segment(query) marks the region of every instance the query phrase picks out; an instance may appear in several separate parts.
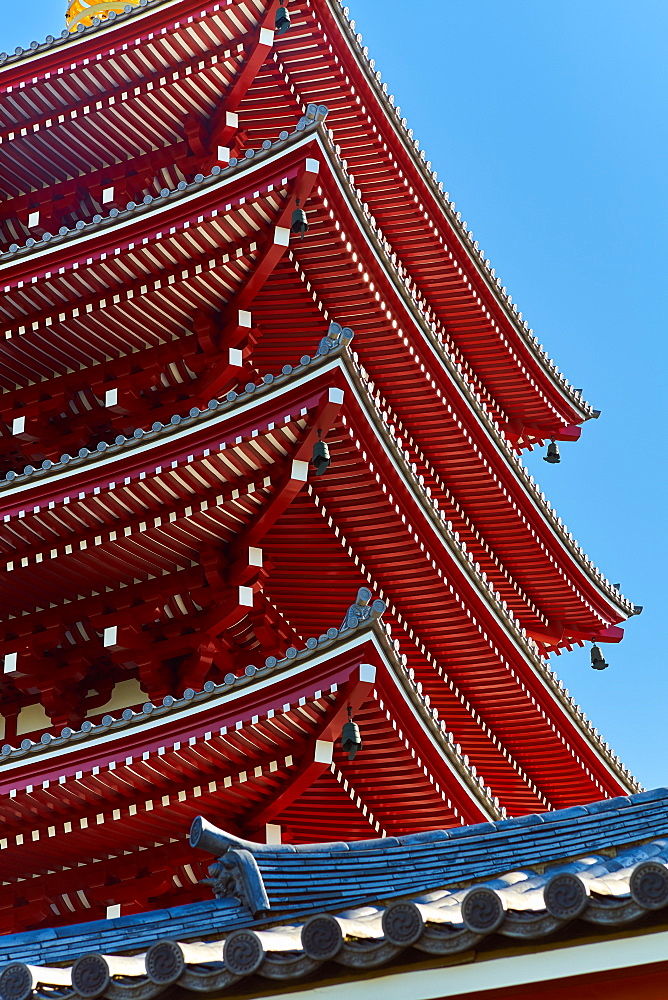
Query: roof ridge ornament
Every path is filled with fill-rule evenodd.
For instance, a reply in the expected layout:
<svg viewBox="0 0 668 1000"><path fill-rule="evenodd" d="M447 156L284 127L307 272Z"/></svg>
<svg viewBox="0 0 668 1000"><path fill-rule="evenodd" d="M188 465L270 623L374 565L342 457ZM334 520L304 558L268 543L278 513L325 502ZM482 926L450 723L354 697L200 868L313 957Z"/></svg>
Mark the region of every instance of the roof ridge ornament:
<svg viewBox="0 0 668 1000"><path fill-rule="evenodd" d="M356 600L348 609L345 615L341 626L340 631L355 628L366 621L379 619L386 610L386 605L384 601L377 599L371 603L372 591L363 585L358 591Z"/></svg>
<svg viewBox="0 0 668 1000"><path fill-rule="evenodd" d="M349 327L342 327L338 322L331 322L327 334L321 339L317 350L316 355L324 355L334 350L338 347L348 347L354 336L354 331Z"/></svg>
<svg viewBox="0 0 668 1000"><path fill-rule="evenodd" d="M95 21L99 22L109 19L111 14L114 18L118 13L130 12L131 8L141 5L141 0L102 0L102 2L93 2L93 0L71 0L66 13L66 22L71 33L78 31L80 25L84 27L90 27Z"/></svg>
<svg viewBox="0 0 668 1000"><path fill-rule="evenodd" d="M256 919L269 914L270 904L261 874L256 861L251 852L245 849L228 848L208 869L210 878L202 880L202 884L206 884L212 887L216 899L236 898L242 906L248 908Z"/></svg>
<svg viewBox="0 0 668 1000"><path fill-rule="evenodd" d="M305 113L300 120L297 126L298 131L314 124L320 124L325 121L329 112L327 105L321 104L309 103Z"/></svg>

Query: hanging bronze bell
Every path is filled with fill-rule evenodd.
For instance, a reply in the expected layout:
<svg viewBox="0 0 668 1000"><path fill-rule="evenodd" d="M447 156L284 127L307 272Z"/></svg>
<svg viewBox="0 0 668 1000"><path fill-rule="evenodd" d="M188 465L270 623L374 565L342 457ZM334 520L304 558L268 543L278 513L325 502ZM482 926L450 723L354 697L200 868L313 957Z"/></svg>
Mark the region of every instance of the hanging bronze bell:
<svg viewBox="0 0 668 1000"><path fill-rule="evenodd" d="M591 668L598 670L605 670L609 665L605 660L599 645L593 644L591 650Z"/></svg>
<svg viewBox="0 0 668 1000"><path fill-rule="evenodd" d="M547 453L544 457L545 461L551 464L560 464L560 453L556 442L552 441L548 446Z"/></svg>
<svg viewBox="0 0 668 1000"><path fill-rule="evenodd" d="M356 753L362 746L360 731L358 725L350 719L344 724L342 734L342 746L344 751L348 754L349 760L354 760Z"/></svg>
<svg viewBox="0 0 668 1000"><path fill-rule="evenodd" d="M308 232L309 228L307 215L304 210L300 208L296 208L292 213L291 232L302 237Z"/></svg>
<svg viewBox="0 0 668 1000"><path fill-rule="evenodd" d="M323 474L331 464L330 452L327 443L319 439L314 445L312 459L311 461L315 471L315 475L319 476Z"/></svg>
<svg viewBox="0 0 668 1000"><path fill-rule="evenodd" d="M282 2L281 5L277 8L275 16L275 32L280 35L286 32L291 27L291 20L289 12Z"/></svg>

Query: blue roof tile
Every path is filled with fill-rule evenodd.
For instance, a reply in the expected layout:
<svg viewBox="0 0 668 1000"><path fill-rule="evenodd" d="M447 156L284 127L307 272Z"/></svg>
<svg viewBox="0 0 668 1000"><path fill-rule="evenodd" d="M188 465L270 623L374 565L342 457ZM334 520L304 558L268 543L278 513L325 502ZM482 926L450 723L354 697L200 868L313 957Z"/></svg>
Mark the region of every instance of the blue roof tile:
<svg viewBox="0 0 668 1000"><path fill-rule="evenodd" d="M411 836L335 844L304 845L292 851L259 845L255 857L276 917L341 909L394 896L426 896L456 898L443 887L475 880L520 896L548 878L531 870L532 865L549 865L549 875L562 871L585 873L589 879L612 878L640 861L655 858L665 863L668 858L668 788L547 813ZM0 961L18 960L40 965L71 960L89 951L112 953L142 948L163 937L175 939L204 938L253 924L251 913L232 899L211 899L194 904L65 927L43 929L0 937ZM617 858L596 854L603 848L618 847Z"/></svg>
<svg viewBox="0 0 668 1000"><path fill-rule="evenodd" d="M450 836L449 832L442 830L434 830L420 833L404 835L397 838L400 845L418 846L422 844L426 845L435 841L446 840Z"/></svg>
<svg viewBox="0 0 668 1000"><path fill-rule="evenodd" d="M643 804L647 802L660 801L668 802L668 788L662 787L653 789L645 790L628 797L633 804Z"/></svg>
<svg viewBox="0 0 668 1000"><path fill-rule="evenodd" d="M498 831L508 831L518 827L527 827L539 824L541 825L545 822L543 816L539 814L531 814L526 816L516 817L512 817L497 824Z"/></svg>
<svg viewBox="0 0 668 1000"><path fill-rule="evenodd" d="M547 825L564 822L566 820L576 819L588 815L586 807L580 805L566 809L542 814L543 823Z"/></svg>
<svg viewBox="0 0 668 1000"><path fill-rule="evenodd" d="M605 799L589 804L585 807L588 813L593 814L604 812L619 810L624 806L631 804L629 797L615 797L617 798Z"/></svg>
<svg viewBox="0 0 668 1000"><path fill-rule="evenodd" d="M479 836L488 833L495 833L495 827L491 824L483 823L467 827L457 827L448 831L449 839L469 838Z"/></svg>

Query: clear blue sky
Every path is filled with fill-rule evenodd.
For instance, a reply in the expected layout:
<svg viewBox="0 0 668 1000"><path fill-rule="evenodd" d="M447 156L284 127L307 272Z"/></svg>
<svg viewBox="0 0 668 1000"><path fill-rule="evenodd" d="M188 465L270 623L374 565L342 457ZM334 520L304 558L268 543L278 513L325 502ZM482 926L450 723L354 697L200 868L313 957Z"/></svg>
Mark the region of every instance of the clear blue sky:
<svg viewBox="0 0 668 1000"><path fill-rule="evenodd" d="M668 783L666 740L666 499L668 452L666 325L668 108L667 68L668 0L505 0L350 0L351 11L376 63L458 207L521 310L563 372L603 414L586 425L579 443L562 446L562 464L554 467L531 455L526 461L560 515L603 572L645 611L628 624L622 645L604 647L610 670L592 672L587 649L551 658L554 667L600 731L640 780L649 787ZM30 4L5 5L0 22L0 50L8 51L62 30L65 0L31 0Z"/></svg>

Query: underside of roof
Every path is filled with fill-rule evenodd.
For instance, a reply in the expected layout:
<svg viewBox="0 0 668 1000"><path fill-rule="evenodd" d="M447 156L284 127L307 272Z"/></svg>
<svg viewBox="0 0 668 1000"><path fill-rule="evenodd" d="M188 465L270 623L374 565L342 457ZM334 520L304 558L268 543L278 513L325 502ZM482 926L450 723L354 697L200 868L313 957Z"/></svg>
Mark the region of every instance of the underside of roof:
<svg viewBox="0 0 668 1000"><path fill-rule="evenodd" d="M509 770L525 781L525 795L548 795L546 799L507 802L514 812L563 803L574 794L571 740L580 723L565 700L551 717L544 718L545 692L534 674L546 670L522 630L489 585L482 585L469 555L437 506L424 494L417 505L410 470L390 461L394 444L390 436L373 447L370 438L381 431L362 410L371 402L356 394L355 370L326 353L239 397L175 423L71 463L76 496L56 469L26 479L27 494L12 494L17 508L8 516L18 550L10 561L4 599L9 622L2 653L13 660L4 680L28 694L51 689L48 663L81 656L115 682L130 668L154 700L172 693L157 660L200 651L201 669L190 659L172 684L199 687L207 676L215 680L244 668L241 657L268 651L255 617L277 608L275 647L284 650L294 637L306 638L313 623L313 601L332 605L343 614L355 589L365 582L390 601L386 617L405 639L406 656L440 713L462 725L460 742L467 746L475 730L490 756L482 771ZM239 568L250 579L265 573L257 602L246 595L225 613L211 605L218 590L230 601L234 595L207 556L208 546L224 532L239 553L262 543L270 570ZM323 405L332 408L330 442L336 464L327 478L305 485L305 471L293 465L310 454L317 415L324 416ZM603 769L586 778L577 798L619 790ZM234 630L238 663L214 643L224 627ZM201 645L209 633L218 670L211 675ZM480 625L495 632L495 645L478 642ZM357 433L375 454L374 462L360 444ZM69 690L74 697L79 679L73 675ZM538 743L534 747L528 734L534 727ZM158 595L162 603L159 618L154 603ZM581 767L592 767L588 751ZM117 673L108 673L111 654Z"/></svg>
<svg viewBox="0 0 668 1000"><path fill-rule="evenodd" d="M640 789L542 658L586 641L620 641L619 623L638 611L590 562L521 464L517 452L550 438L575 441L593 411L548 362L453 208L336 0L290 0L291 31L272 31L278 0L140 0L140 4L0 62L0 275L4 288L0 311L1 686L6 741L0 755L0 930L25 930L26 961L0 973L0 1000L27 1000L32 993L147 1000L173 984L196 991L254 988L250 975L296 981L332 959L354 968L376 968L410 948L453 956L496 935L539 940L576 918L618 929L664 906L665 792L584 805ZM222 853L212 869L186 845L186 830L199 813L229 832L208 832ZM73 958L37 942L70 939L78 921L83 943L73 970L49 966ZM101 920L97 945L84 925L122 909L121 924ZM559 879L577 912L563 909Z"/></svg>
<svg viewBox="0 0 668 1000"><path fill-rule="evenodd" d="M2 307L13 330L0 359L6 380L5 422L16 429L4 438L8 461L18 440L35 466L115 436L131 435L156 418L167 421L176 405L197 401L202 405L213 395L242 383L248 375L272 378L289 353L313 349L314 334L324 318L355 318L361 377L421 486L437 500L477 563L530 634L545 650L567 648L588 638L619 642L622 633L613 626L635 610L592 565L499 436L497 424L436 340L423 344L421 326L399 294L402 284L388 256L372 264L380 246L369 229L367 243L356 234L355 191L337 207L339 219L348 211L348 232L337 233L327 197L336 198L338 160L330 145L304 144L298 130L284 151L258 150L260 162L247 180L233 169L223 185L215 177L148 206L110 217L92 227L89 266L78 272L78 240L68 245L68 266L51 273L51 259L65 248L46 246L40 259L30 252L20 266L5 266L8 291ZM283 231L291 197L312 187L313 212L308 240L288 246ZM239 359L212 372L211 323L207 313L231 317L219 335ZM34 383L28 358L43 371L53 370L50 397L45 382ZM42 279L38 290L26 286L25 278L37 264ZM252 369L248 368L249 348L235 348L252 329ZM376 283L359 270L363 256ZM343 236L353 240L358 252L341 243ZM584 606L574 606L574 590ZM163 262L158 280L151 274Z"/></svg>
<svg viewBox="0 0 668 1000"><path fill-rule="evenodd" d="M596 414L555 369L524 323L471 236L406 125L347 16L337 2L291 2L292 30L276 39L270 57L273 4L260 2L204 5L153 1L99 26L85 29L65 43L58 40L40 50L36 43L28 64L8 58L0 76L9 92L4 139L12 142L12 194L24 175L34 177L42 146L45 152L43 185L94 173L93 188L110 184L110 167L118 163L119 151L104 147L115 142L136 142L131 155L140 163L143 155L166 173L141 193L156 193L160 187L199 171L209 142L230 143L234 152L272 140L281 129L294 127L310 102L327 104L336 141L372 220L411 277L415 298L461 359L477 391L489 396L501 409L505 434L523 447L551 436L570 436L570 427ZM238 127L210 112L220 91L227 91L226 111L239 116ZM24 72L35 73L34 101L27 105L19 83ZM71 89L64 89L56 74L62 65L73 66ZM63 178L51 177L54 147L63 155ZM16 206L23 219L18 244L25 238L30 205ZM400 176L404 179L390 188L378 182L379 176ZM417 211L430 221L417 231L411 221ZM141 149L142 136L151 136L150 148ZM95 57L106 49L104 65ZM99 204L90 206L91 215L101 210ZM205 157L205 173L214 161Z"/></svg>

